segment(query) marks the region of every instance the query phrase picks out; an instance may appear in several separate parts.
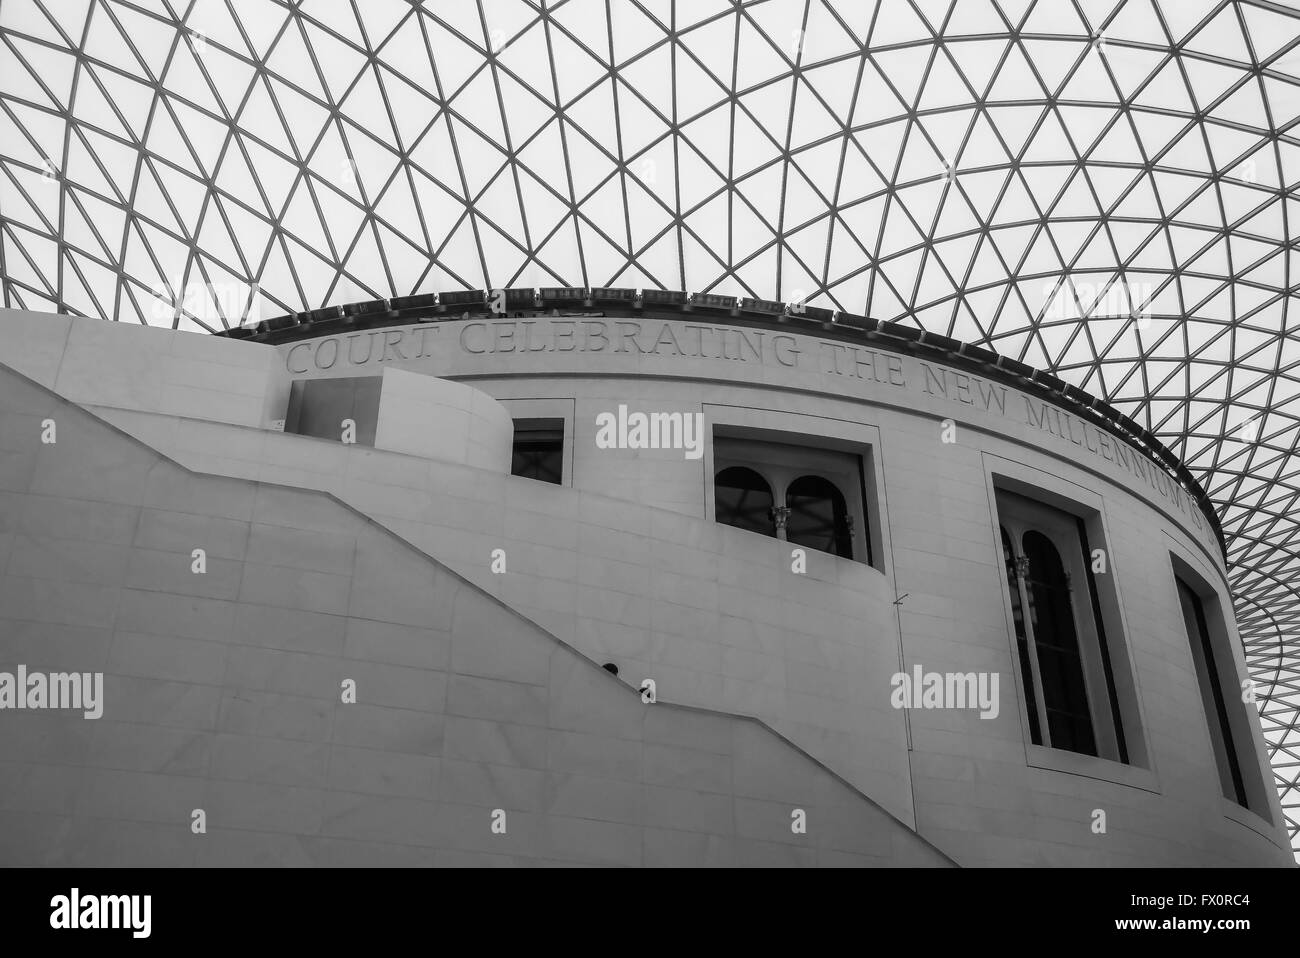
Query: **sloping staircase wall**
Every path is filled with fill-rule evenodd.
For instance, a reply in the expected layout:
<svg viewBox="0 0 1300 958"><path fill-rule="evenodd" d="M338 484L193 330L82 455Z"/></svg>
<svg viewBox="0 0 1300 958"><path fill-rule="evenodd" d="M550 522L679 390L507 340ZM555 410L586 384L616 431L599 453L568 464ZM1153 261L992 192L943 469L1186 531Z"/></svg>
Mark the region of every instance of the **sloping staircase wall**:
<svg viewBox="0 0 1300 958"><path fill-rule="evenodd" d="M325 493L193 472L0 363L0 671L103 673L103 716L90 721L79 711L5 709L0 716L0 865L448 865L571 863L616 865L949 865L949 858L787 740L756 720L662 703L646 704L636 690L400 538ZM196 809L204 813L206 833L192 831ZM192 571L201 548L206 571Z"/></svg>

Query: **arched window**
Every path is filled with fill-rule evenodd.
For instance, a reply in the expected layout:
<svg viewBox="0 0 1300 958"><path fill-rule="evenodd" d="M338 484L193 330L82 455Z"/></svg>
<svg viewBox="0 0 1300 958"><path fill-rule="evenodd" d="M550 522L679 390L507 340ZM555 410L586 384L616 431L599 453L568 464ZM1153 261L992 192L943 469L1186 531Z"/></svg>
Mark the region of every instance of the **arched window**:
<svg viewBox="0 0 1300 958"><path fill-rule="evenodd" d="M1070 594L1070 585L1058 550L1049 538L1036 530L1028 530L1023 537L1022 544L1027 566L1024 576L1028 608L1029 627L1032 632L1049 732L1053 746L1091 755L1097 755L1083 665Z"/></svg>
<svg viewBox="0 0 1300 958"><path fill-rule="evenodd" d="M1115 672L1116 659L1104 631L1105 601L1116 602L1115 595L1104 596L1091 570L1099 551L1090 549L1085 517L1019 493L999 488L996 493L998 520L996 528L1005 568L1014 645L1012 655L1020 670L1028 729L1026 738L1034 745L1130 764L1131 753L1139 765L1145 761L1139 738L1133 738L1125 727L1138 728L1132 716L1137 707L1129 675ZM1130 741L1139 744L1138 752L1130 753Z"/></svg>
<svg viewBox="0 0 1300 958"><path fill-rule="evenodd" d="M832 482L819 476L803 476L791 483L786 494L786 505L789 510L786 526L787 540L792 543L852 559L852 535L844 496Z"/></svg>
<svg viewBox="0 0 1300 958"><path fill-rule="evenodd" d="M715 488L716 521L774 537L776 532L772 511L773 497L770 486L756 471L742 466L732 466L722 470L716 475Z"/></svg>
<svg viewBox="0 0 1300 958"><path fill-rule="evenodd" d="M762 533L789 543L873 566L869 494L864 458L860 453L715 433L713 444L715 485L716 521Z"/></svg>
<svg viewBox="0 0 1300 958"><path fill-rule="evenodd" d="M1230 685L1226 695L1214 646L1218 643L1220 656L1226 650L1211 636L1208 617L1201 596L1179 576L1175 580L1189 639L1193 662L1205 709L1212 746L1219 772L1223 796L1244 807L1251 808L1250 792L1258 794L1253 755L1249 748L1239 750L1237 744L1241 730L1240 703L1235 701ZM1253 785L1248 793L1247 775Z"/></svg>

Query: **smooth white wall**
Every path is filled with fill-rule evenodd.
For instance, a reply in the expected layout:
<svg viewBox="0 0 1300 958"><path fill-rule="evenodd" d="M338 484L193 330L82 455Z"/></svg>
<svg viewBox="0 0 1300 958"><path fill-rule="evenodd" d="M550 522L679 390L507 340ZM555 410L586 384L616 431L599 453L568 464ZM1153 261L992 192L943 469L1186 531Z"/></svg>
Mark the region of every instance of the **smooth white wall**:
<svg viewBox="0 0 1300 958"><path fill-rule="evenodd" d="M0 359L12 368L84 406L152 412L266 429L273 420L284 418L290 379L276 350L266 345L190 332L0 308L0 336L5 344Z"/></svg>
<svg viewBox="0 0 1300 958"><path fill-rule="evenodd" d="M456 382L390 367L383 370L375 442L377 448L433 459L441 459L498 472L509 473L512 459L513 420L503 405L484 392Z"/></svg>

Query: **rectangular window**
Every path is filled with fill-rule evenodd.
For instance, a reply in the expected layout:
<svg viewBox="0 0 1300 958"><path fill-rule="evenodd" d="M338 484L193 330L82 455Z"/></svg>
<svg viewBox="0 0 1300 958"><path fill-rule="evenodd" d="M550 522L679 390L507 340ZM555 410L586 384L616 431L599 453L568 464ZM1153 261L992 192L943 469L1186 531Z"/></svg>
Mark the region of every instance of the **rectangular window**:
<svg viewBox="0 0 1300 958"><path fill-rule="evenodd" d="M338 441L342 438L344 422L350 420L355 426L355 442L359 445L374 446L377 427L382 376L344 377L297 381L292 382L284 432Z"/></svg>
<svg viewBox="0 0 1300 958"><path fill-rule="evenodd" d="M545 418L541 419L514 419L514 433L512 463L512 475L558 484L563 482L564 419Z"/></svg>
<svg viewBox="0 0 1300 958"><path fill-rule="evenodd" d="M1239 746L1235 740L1230 713L1238 705L1235 686L1225 690L1221 678L1222 663L1216 655L1204 606L1200 595L1181 578L1175 578L1208 725L1223 795L1243 807L1250 807Z"/></svg>
<svg viewBox="0 0 1300 958"><path fill-rule="evenodd" d="M740 429L733 435L715 428L713 444L714 490L714 516L716 521L780 539L802 547L874 565L873 530L866 494L866 464L862 452L773 441L774 432Z"/></svg>
<svg viewBox="0 0 1300 958"><path fill-rule="evenodd" d="M1130 763L1110 646L1105 633L1102 605L1083 518L1023 495L998 488L996 495L1000 538L1030 739L1036 745Z"/></svg>

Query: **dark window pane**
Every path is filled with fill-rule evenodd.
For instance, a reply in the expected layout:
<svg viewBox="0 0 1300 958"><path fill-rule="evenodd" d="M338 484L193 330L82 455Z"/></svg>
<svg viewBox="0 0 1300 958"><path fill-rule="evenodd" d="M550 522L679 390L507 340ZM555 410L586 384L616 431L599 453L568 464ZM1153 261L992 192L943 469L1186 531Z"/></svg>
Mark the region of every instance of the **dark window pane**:
<svg viewBox="0 0 1300 958"><path fill-rule="evenodd" d="M291 386L290 399L284 432L338 441L342 438L344 420L350 419L356 424L355 440L357 445L373 446L376 434L382 376L297 380Z"/></svg>
<svg viewBox="0 0 1300 958"><path fill-rule="evenodd" d="M1010 537L1005 528L1000 528L1002 545L1017 645L1017 649L1025 694L1032 742L1041 745L1043 741L1039 723L1036 691L1025 628L1024 613L1015 566L1015 558Z"/></svg>
<svg viewBox="0 0 1300 958"><path fill-rule="evenodd" d="M1090 755L1097 754L1077 633L1075 627L1068 580L1057 549L1047 537L1035 531L1028 531L1023 538L1024 555L1029 559L1026 589L1029 600L1029 619L1034 637L1051 746Z"/></svg>
<svg viewBox="0 0 1300 958"><path fill-rule="evenodd" d="M845 499L837 487L826 479L816 476L805 476L794 481L787 490L786 504L791 510L787 523L787 539L792 543L852 559L852 538L849 531Z"/></svg>
<svg viewBox="0 0 1300 958"><path fill-rule="evenodd" d="M1087 581L1087 597L1097 635L1097 643L1103 669L1119 761L1124 764L1129 764L1129 756L1109 645L1107 641L1102 610L1095 576L1092 566L1092 553L1089 546L1085 522L1081 517L1074 517L1078 532L1081 555Z"/></svg>
<svg viewBox="0 0 1300 958"><path fill-rule="evenodd" d="M563 481L563 428L523 426L517 423L514 436L512 466L512 475L558 484Z"/></svg>
<svg viewBox="0 0 1300 958"><path fill-rule="evenodd" d="M1183 613L1204 702L1217 764L1219 769L1223 794L1243 807L1248 807L1243 777L1227 711L1227 706L1220 680L1202 603L1199 596L1181 579L1176 579Z"/></svg>
<svg viewBox="0 0 1300 958"><path fill-rule="evenodd" d="M772 513L773 497L767 482L755 471L744 467L734 466L719 471L715 481L716 521L771 536L776 536Z"/></svg>

